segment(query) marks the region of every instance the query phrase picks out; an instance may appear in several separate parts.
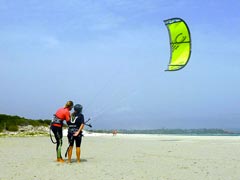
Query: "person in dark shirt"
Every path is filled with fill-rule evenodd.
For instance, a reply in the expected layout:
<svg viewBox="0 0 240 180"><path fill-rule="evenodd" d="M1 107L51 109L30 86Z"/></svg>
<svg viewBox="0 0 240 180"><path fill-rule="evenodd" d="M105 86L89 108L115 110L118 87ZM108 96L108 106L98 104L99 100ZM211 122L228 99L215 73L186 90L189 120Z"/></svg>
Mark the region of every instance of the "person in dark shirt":
<svg viewBox="0 0 240 180"><path fill-rule="evenodd" d="M82 138L82 131L84 127L84 114L83 116L82 111L83 107L79 104L76 104L74 107L74 112L72 113L70 121L67 122L68 126L68 135L69 147L67 152L68 154L68 162L71 163L72 152L74 144L74 141L76 144L76 150L77 162L80 163L80 157L81 149L80 149Z"/></svg>

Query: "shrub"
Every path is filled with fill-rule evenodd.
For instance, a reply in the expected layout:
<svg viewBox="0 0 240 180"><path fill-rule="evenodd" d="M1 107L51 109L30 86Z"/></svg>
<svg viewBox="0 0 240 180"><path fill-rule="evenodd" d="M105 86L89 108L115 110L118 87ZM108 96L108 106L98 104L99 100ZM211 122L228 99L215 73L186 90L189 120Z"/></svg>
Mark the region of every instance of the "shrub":
<svg viewBox="0 0 240 180"><path fill-rule="evenodd" d="M6 130L11 131L18 131L18 126L16 125L10 124L12 125L8 125L6 128Z"/></svg>
<svg viewBox="0 0 240 180"><path fill-rule="evenodd" d="M0 132L2 132L4 128L0 123Z"/></svg>

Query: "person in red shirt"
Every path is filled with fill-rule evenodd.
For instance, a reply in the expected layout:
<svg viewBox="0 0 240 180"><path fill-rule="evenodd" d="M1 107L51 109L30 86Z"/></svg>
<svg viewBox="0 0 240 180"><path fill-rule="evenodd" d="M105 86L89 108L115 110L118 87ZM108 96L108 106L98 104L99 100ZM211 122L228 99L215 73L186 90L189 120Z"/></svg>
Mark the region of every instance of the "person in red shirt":
<svg viewBox="0 0 240 180"><path fill-rule="evenodd" d="M62 131L63 121L65 120L67 123L70 119L70 111L71 111L73 107L73 103L72 101L68 101L65 105L64 107L58 109L54 115L51 125L51 129L53 132L57 143L56 143L57 161L58 162L64 162L64 161L61 155L62 139L63 135Z"/></svg>

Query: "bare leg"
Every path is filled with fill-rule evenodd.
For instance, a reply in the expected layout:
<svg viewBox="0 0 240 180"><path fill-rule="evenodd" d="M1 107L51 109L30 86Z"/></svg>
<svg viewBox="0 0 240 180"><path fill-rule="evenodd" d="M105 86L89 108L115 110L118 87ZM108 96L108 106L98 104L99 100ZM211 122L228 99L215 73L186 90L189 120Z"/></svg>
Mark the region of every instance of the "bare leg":
<svg viewBox="0 0 240 180"><path fill-rule="evenodd" d="M80 163L80 154L81 152L80 147L76 147L76 150L77 162Z"/></svg>
<svg viewBox="0 0 240 180"><path fill-rule="evenodd" d="M69 146L68 153L68 163L71 163L72 152L73 146Z"/></svg>

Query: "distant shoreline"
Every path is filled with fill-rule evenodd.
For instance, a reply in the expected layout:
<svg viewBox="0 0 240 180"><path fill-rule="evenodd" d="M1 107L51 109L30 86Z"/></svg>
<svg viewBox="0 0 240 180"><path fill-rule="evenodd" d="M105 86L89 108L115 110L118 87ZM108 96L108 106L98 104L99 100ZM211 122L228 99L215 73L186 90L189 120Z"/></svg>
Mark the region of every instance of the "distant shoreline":
<svg viewBox="0 0 240 180"><path fill-rule="evenodd" d="M158 129L106 129L89 129L85 128L88 134L94 133L107 134L132 134L165 135L173 135L196 136L240 136L240 129L229 129L209 128L187 129L168 129L164 128ZM4 114L0 114L0 136L45 136L49 135L49 126L52 120L34 120L23 118L25 117L13 116ZM65 124L64 126L65 130L67 127Z"/></svg>
<svg viewBox="0 0 240 180"><path fill-rule="evenodd" d="M117 134L147 134L152 135L150 134L157 135L176 135L195 136L240 136L240 133L236 131L237 132L227 130L219 129L153 129L149 130L116 130L117 132ZM114 131L112 130L91 130L88 132L99 133L110 133L110 134Z"/></svg>
<svg viewBox="0 0 240 180"><path fill-rule="evenodd" d="M193 133L193 131L185 130L188 132L184 133L186 131L182 131L182 133L176 133L179 131L173 130L172 129L170 133L165 132L161 130L132 130L120 130L115 134L113 134L112 130L85 130L83 134L85 135L83 136L137 136L135 137L147 136L151 137L152 136L187 136L185 137L190 136L188 137L195 136L200 136L204 137L211 136L240 136L240 134L238 133L227 132L221 133L213 133L213 131L210 132L212 133L207 133L207 130L203 131L206 133L200 132L202 133ZM49 127L44 126L40 126L34 127L30 125L26 126L19 126L19 130L13 132L4 130L4 131L0 133L0 137L22 137L49 136ZM66 126L63 130L63 136L67 136L67 129ZM167 131L169 132L169 130L165 130ZM154 131L155 133L152 132Z"/></svg>

